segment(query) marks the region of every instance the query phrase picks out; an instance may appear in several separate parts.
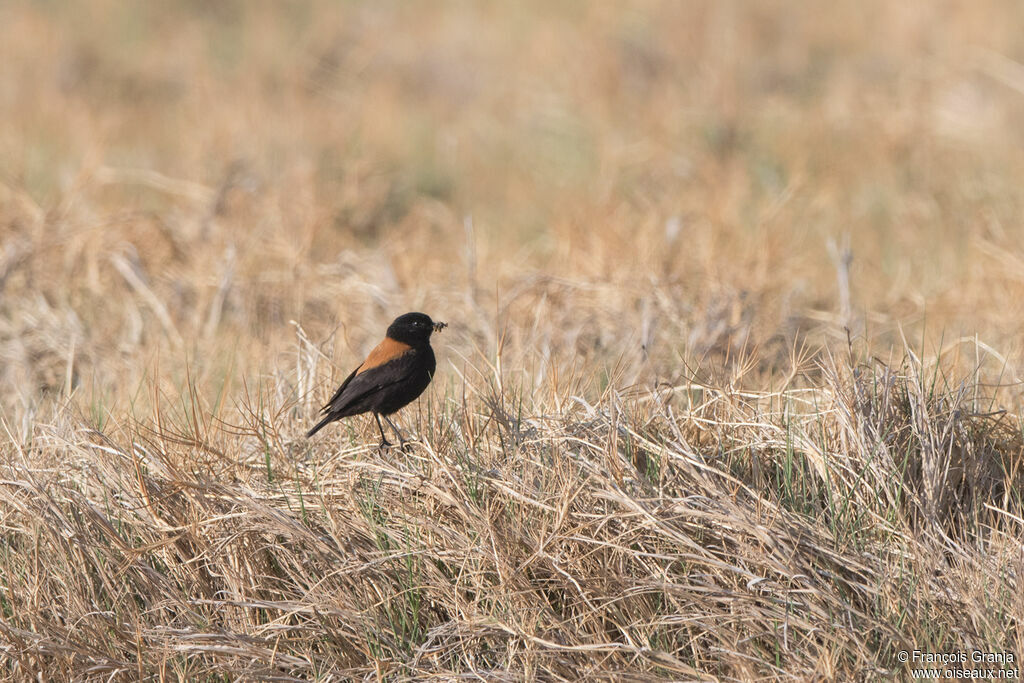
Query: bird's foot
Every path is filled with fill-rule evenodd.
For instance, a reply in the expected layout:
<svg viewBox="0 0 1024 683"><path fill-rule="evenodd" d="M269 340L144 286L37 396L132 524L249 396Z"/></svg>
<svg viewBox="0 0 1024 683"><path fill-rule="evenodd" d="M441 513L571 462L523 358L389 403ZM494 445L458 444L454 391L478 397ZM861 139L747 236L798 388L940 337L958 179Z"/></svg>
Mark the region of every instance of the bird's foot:
<svg viewBox="0 0 1024 683"><path fill-rule="evenodd" d="M418 442L418 439L414 438L408 439L403 435L402 431L392 425L399 440L399 448L405 453L409 453L411 450L411 444Z"/></svg>
<svg viewBox="0 0 1024 683"><path fill-rule="evenodd" d="M413 450L413 444L418 443L418 440L412 439L414 440L399 439L399 443L398 447L403 453L410 454ZM395 445L387 440L383 440L379 443L378 447L381 453L389 453Z"/></svg>

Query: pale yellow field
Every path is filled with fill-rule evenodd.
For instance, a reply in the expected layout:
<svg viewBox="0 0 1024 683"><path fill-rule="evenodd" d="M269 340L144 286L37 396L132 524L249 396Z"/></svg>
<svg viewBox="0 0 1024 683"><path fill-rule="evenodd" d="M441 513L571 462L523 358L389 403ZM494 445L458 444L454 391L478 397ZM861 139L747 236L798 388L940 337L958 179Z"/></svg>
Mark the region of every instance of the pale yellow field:
<svg viewBox="0 0 1024 683"><path fill-rule="evenodd" d="M0 671L9 679L175 679L854 680L912 676L899 653L1010 653L1018 671L1024 651L1024 528L1022 412L1024 265L1024 5L1012 2L773 2L127 3L2 2L0 7ZM426 394L397 418L419 440L407 451L380 452L373 418L354 417L305 440L320 406L399 314L414 309L451 324L434 342L439 370Z"/></svg>

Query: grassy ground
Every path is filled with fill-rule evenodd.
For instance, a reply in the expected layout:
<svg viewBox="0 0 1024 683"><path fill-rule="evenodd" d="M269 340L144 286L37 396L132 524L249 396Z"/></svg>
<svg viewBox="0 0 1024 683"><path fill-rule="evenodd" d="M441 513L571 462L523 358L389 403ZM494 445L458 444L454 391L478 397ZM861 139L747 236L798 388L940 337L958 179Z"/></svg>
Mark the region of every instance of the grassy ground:
<svg viewBox="0 0 1024 683"><path fill-rule="evenodd" d="M885 3L844 1L814 8L795 3L119 3L0 3L0 672L15 679L603 679L862 679L911 675L900 651L1012 653L1024 657L1024 526L1020 324L1024 302L1024 10L1014 2ZM373 419L354 417L305 440L318 408L399 312L422 310L452 326L435 339L439 370L428 392L399 418L419 439L408 452L379 452Z"/></svg>

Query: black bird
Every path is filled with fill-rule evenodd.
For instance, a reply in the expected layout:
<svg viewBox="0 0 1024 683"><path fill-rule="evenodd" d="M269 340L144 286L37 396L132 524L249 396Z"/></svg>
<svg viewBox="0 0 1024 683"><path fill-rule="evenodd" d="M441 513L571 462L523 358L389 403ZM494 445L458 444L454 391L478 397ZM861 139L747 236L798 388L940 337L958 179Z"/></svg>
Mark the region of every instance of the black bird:
<svg viewBox="0 0 1024 683"><path fill-rule="evenodd" d="M380 421L382 415L402 441L401 433L388 417L417 398L430 383L436 367L436 360L429 342L432 332L439 332L448 325L442 322L434 322L424 313L413 312L397 317L388 328L385 339L372 350L364 361L345 380L322 410L324 417L307 434L308 439L330 422L366 412L373 412L382 437L381 448L389 446Z"/></svg>

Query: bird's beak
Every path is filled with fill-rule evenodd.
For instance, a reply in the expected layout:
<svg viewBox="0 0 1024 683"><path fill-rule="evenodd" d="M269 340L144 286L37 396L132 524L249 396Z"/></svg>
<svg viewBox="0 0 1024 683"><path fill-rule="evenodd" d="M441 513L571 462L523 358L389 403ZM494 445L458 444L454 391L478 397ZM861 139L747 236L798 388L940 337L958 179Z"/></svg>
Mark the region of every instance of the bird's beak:
<svg viewBox="0 0 1024 683"><path fill-rule="evenodd" d="M432 325L434 332L440 332L449 325L444 322L436 322Z"/></svg>

